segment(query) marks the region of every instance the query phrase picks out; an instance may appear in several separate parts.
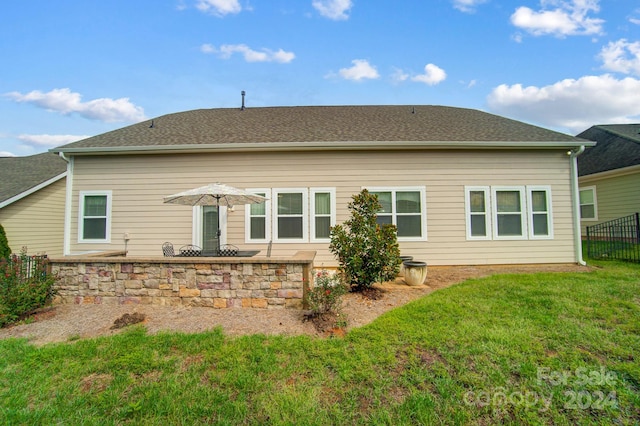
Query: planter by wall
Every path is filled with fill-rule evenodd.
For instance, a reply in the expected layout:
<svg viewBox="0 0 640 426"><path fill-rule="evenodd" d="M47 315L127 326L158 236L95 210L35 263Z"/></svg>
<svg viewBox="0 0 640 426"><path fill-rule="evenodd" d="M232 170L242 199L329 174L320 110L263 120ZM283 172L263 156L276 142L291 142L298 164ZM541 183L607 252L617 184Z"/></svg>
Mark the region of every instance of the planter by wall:
<svg viewBox="0 0 640 426"><path fill-rule="evenodd" d="M421 285L425 282L427 274L427 263L420 261L403 261L404 271L404 280L408 285L413 286Z"/></svg>
<svg viewBox="0 0 640 426"><path fill-rule="evenodd" d="M400 256L401 263L400 268L398 275L400 277L404 277L404 262L407 261L411 261L413 260L413 256Z"/></svg>

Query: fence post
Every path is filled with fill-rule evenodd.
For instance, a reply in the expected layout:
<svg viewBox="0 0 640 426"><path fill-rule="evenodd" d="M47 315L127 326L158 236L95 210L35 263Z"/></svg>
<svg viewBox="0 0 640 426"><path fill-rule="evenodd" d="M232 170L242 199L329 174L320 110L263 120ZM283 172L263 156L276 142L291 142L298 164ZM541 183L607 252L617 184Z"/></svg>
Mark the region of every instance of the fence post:
<svg viewBox="0 0 640 426"><path fill-rule="evenodd" d="M640 244L640 213L636 211L635 216L636 236L636 244Z"/></svg>
<svg viewBox="0 0 640 426"><path fill-rule="evenodd" d="M590 230L590 226L586 226L586 230L587 246L587 255L588 257L592 257L591 253L591 249Z"/></svg>

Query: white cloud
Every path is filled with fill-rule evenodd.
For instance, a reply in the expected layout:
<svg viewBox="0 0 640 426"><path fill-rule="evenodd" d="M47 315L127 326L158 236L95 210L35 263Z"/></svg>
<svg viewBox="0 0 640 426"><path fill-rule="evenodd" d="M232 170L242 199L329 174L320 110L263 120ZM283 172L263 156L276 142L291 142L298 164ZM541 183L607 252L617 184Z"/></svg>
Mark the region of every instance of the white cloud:
<svg viewBox="0 0 640 426"><path fill-rule="evenodd" d="M356 59L352 61L353 66L349 68L343 68L339 70L339 75L343 78L347 80L351 80L358 81L365 79L378 79L380 76L377 70L374 66L370 65L367 60L360 59Z"/></svg>
<svg viewBox="0 0 640 426"><path fill-rule="evenodd" d="M578 79L567 79L548 86L541 87L531 86L527 87L517 84L510 86L505 84L495 87L487 99L490 109L497 113L551 127L569 129L572 133L577 133L595 124L620 123L637 122L640 117L640 84L640 80L629 77L619 80L608 74L598 76L585 76Z"/></svg>
<svg viewBox="0 0 640 426"><path fill-rule="evenodd" d="M627 74L634 74L640 76L640 41L630 43L624 38L614 42L610 42L607 46L603 47L599 55L603 62L603 68L607 70Z"/></svg>
<svg viewBox="0 0 640 426"><path fill-rule="evenodd" d="M274 51L264 48L260 51L254 50L244 44L230 45L222 45L218 48L210 44L204 44L200 47L202 52L208 54L217 54L224 59L228 59L235 53L241 54L247 62L268 62L289 63L295 58L295 54L292 52L287 52L281 49Z"/></svg>
<svg viewBox="0 0 640 426"><path fill-rule="evenodd" d="M488 0L453 0L453 4L454 8L466 13L471 13L475 11L476 7L481 4L486 2Z"/></svg>
<svg viewBox="0 0 640 426"><path fill-rule="evenodd" d="M408 74L402 70L395 67L394 71L391 76L392 82L397 84L405 81L409 79L410 78L409 74Z"/></svg>
<svg viewBox="0 0 640 426"><path fill-rule="evenodd" d="M425 73L411 77L411 81L424 83L430 85L434 85L438 84L446 79L446 72L441 68L436 65L429 63L424 67Z"/></svg>
<svg viewBox="0 0 640 426"><path fill-rule="evenodd" d="M0 157L16 157L16 155L10 152L6 151L0 151Z"/></svg>
<svg viewBox="0 0 640 426"><path fill-rule="evenodd" d="M110 99L112 98L102 98L96 99L86 102L81 101L81 95L66 88L61 89L54 89L46 93L36 90L23 94L19 92L11 92L4 95L20 103L29 103L45 109L67 115L67 114L76 113L86 118L108 122L126 121L137 122L145 120L144 110L130 102L128 98Z"/></svg>
<svg viewBox="0 0 640 426"><path fill-rule="evenodd" d="M196 6L200 11L221 17L230 14L236 14L241 12L242 8L238 1L239 0L198 0Z"/></svg>
<svg viewBox="0 0 640 426"><path fill-rule="evenodd" d="M312 5L321 15L327 18L334 20L346 20L349 18L348 11L352 8L353 4L352 0L313 0Z"/></svg>
<svg viewBox="0 0 640 426"><path fill-rule="evenodd" d="M630 22L636 25L640 25L640 8L633 11L634 16L631 16L628 18Z"/></svg>
<svg viewBox="0 0 640 426"><path fill-rule="evenodd" d="M604 20L586 16L591 12L599 13L599 0L541 0L542 10L536 11L524 6L517 8L511 17L511 23L515 26L537 36L546 35L553 35L557 37L564 37L570 35L581 35L602 34Z"/></svg>
<svg viewBox="0 0 640 426"><path fill-rule="evenodd" d="M27 145L38 147L54 147L69 143L75 142L90 137L87 135L54 135L42 134L38 135L34 134L21 134L17 138Z"/></svg>

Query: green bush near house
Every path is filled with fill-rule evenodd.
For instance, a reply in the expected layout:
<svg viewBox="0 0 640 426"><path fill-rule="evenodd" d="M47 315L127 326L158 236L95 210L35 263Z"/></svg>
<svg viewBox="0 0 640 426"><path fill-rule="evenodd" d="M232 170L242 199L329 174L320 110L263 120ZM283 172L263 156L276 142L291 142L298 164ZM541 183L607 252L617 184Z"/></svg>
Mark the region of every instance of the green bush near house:
<svg viewBox="0 0 640 426"><path fill-rule="evenodd" d="M400 261L400 252L397 240L397 227L391 224L378 225L377 220L377 213L383 210L377 196L364 189L360 193L353 196L348 208L352 216L342 224L331 228L331 237L330 250L337 258L339 262L339 270L343 277L345 282L349 284L356 290L364 290L376 283L395 279L399 271Z"/></svg>
<svg viewBox="0 0 640 426"><path fill-rule="evenodd" d="M9 257L11 253L11 250L9 246L5 231L2 225L0 223L0 259L4 259Z"/></svg>

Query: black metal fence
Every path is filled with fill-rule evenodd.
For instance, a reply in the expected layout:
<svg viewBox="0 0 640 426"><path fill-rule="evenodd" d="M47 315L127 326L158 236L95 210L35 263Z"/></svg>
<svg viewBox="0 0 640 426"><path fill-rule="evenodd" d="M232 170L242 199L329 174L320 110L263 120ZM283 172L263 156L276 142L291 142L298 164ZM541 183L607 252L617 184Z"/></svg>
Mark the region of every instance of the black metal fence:
<svg viewBox="0 0 640 426"><path fill-rule="evenodd" d="M640 262L640 214L636 213L631 215L588 227L586 229L586 249L588 257L596 259L614 259L635 262Z"/></svg>
<svg viewBox="0 0 640 426"><path fill-rule="evenodd" d="M24 281L33 278L46 278L49 273L49 261L47 255L36 255L32 256L26 255L12 255L6 259L0 259L0 272L5 277L13 276L20 281Z"/></svg>

